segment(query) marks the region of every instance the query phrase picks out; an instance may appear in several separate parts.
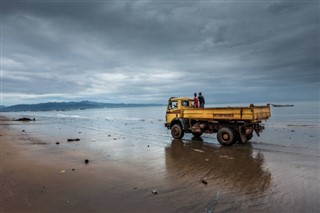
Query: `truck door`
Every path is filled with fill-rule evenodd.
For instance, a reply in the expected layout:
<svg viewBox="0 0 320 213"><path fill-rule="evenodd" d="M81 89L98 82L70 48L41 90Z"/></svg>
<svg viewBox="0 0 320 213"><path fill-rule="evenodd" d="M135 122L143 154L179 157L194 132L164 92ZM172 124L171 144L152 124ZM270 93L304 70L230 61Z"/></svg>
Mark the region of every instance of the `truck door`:
<svg viewBox="0 0 320 213"><path fill-rule="evenodd" d="M170 124L173 119L177 117L178 117L178 116L180 112L180 110L178 110L178 102L176 101L170 101L169 100L167 109L166 114L166 123Z"/></svg>

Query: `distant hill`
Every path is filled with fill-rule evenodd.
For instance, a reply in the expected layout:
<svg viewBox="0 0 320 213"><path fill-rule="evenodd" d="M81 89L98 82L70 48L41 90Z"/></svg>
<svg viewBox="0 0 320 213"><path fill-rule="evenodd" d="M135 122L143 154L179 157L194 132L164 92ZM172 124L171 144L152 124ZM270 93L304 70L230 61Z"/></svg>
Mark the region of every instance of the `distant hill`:
<svg viewBox="0 0 320 213"><path fill-rule="evenodd" d="M34 104L22 104L16 105L0 108L1 112L9 112L30 111L56 111L75 110L79 109L83 110L87 109L104 108L115 108L132 107L136 107L157 106L162 106L158 104L135 104L113 103L106 103L98 102L86 101L82 101L80 102L53 102Z"/></svg>

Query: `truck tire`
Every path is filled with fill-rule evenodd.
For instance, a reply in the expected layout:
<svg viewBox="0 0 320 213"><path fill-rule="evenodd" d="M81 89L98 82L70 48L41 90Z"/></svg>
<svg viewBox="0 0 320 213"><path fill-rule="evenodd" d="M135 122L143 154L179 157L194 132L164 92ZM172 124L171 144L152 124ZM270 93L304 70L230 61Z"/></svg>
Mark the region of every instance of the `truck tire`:
<svg viewBox="0 0 320 213"><path fill-rule="evenodd" d="M178 124L174 124L171 129L171 133L172 137L176 139L180 139L183 138L184 134L184 132L181 127L182 126Z"/></svg>
<svg viewBox="0 0 320 213"><path fill-rule="evenodd" d="M244 144L247 143L251 138L252 140L253 135L251 132L250 134L245 137L247 138L245 142L243 141L242 140L240 135L238 135L238 138L240 139L238 139L240 143Z"/></svg>
<svg viewBox="0 0 320 213"><path fill-rule="evenodd" d="M220 144L226 146L231 146L236 140L236 135L234 130L233 132L233 129L225 127L224 127L220 129L219 128L217 135L217 139Z"/></svg>
<svg viewBox="0 0 320 213"><path fill-rule="evenodd" d="M247 140L250 141L248 140L252 139L253 135L251 132L248 136L247 134Z"/></svg>

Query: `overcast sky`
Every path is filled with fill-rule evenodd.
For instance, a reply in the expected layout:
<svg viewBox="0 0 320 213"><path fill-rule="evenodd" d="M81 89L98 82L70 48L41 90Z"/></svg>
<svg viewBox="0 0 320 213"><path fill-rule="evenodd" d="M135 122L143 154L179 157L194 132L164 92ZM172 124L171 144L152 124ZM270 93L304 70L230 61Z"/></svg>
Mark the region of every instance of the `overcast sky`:
<svg viewBox="0 0 320 213"><path fill-rule="evenodd" d="M194 92L202 92L208 103L241 102L273 102L297 100L319 100L320 78L320 28L319 19L320 1L260 1L256 0L246 1L102 1L27 1L1 0L1 96L3 105L57 101L76 101L87 100L107 102L140 103L165 103L170 96L192 96Z"/></svg>

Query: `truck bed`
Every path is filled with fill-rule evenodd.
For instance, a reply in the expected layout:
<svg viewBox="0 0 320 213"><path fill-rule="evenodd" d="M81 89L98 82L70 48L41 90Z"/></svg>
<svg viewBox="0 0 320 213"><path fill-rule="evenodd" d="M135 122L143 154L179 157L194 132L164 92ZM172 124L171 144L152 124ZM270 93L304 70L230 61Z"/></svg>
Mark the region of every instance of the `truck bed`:
<svg viewBox="0 0 320 213"><path fill-rule="evenodd" d="M271 116L270 109L270 105L268 104L264 106L255 106L251 105L248 107L229 107L207 108L187 108L181 109L181 117L188 119L208 120L226 120L231 121L229 120L240 121L250 121L255 122L259 121L266 120Z"/></svg>

